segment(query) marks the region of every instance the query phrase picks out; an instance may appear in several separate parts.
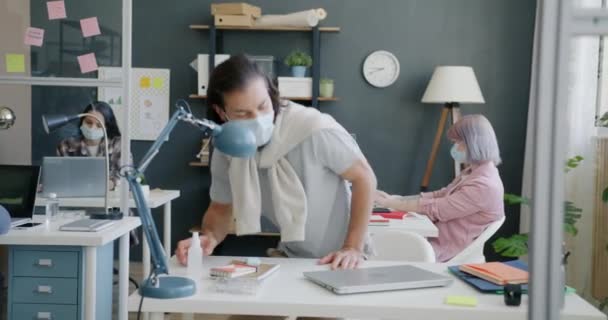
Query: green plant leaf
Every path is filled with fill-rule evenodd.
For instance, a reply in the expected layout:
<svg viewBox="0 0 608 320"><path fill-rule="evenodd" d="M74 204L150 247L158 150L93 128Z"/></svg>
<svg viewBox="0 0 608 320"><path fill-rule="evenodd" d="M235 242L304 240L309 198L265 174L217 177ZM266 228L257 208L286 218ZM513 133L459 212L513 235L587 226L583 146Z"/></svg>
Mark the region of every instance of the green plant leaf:
<svg viewBox="0 0 608 320"><path fill-rule="evenodd" d="M608 297L605 297L600 303L598 307L599 310L602 311L608 306Z"/></svg>
<svg viewBox="0 0 608 320"><path fill-rule="evenodd" d="M508 238L504 238L502 237L494 241L492 245L495 251L501 255L507 257L519 257L524 255L528 253L528 234L515 234Z"/></svg>
<svg viewBox="0 0 608 320"><path fill-rule="evenodd" d="M608 203L608 187L607 187L603 190L602 195L602 200L604 203Z"/></svg>
<svg viewBox="0 0 608 320"><path fill-rule="evenodd" d="M572 235L572 236L576 236L578 232L578 230L573 223L565 223L564 226L564 232L565 232Z"/></svg>
<svg viewBox="0 0 608 320"><path fill-rule="evenodd" d="M503 196L505 202L509 205L513 205L522 204L526 205L529 204L529 199L513 194L508 194L508 193Z"/></svg>

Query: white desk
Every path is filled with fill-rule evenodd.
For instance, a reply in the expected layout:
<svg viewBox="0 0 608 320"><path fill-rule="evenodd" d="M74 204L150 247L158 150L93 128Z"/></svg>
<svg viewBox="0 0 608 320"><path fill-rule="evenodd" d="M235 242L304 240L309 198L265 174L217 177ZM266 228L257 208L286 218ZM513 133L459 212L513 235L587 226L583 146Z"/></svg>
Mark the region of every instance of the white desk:
<svg viewBox="0 0 608 320"><path fill-rule="evenodd" d="M438 229L426 215L417 215L415 216L406 216L403 220L399 220L391 219L388 226L368 226L368 230L371 236L381 233L394 230L401 231L412 232L420 235L426 238L433 237L438 237Z"/></svg>
<svg viewBox="0 0 608 320"><path fill-rule="evenodd" d="M163 222L164 226L163 231L163 243L165 251L168 257L172 255L171 248L171 201L177 199L181 194L179 190L168 190L154 189L150 191L150 195L147 201L149 207L152 209L164 206ZM59 198L60 206L63 207L104 207L104 199L96 197L94 198ZM148 275L150 271L150 254L148 244L144 234L142 245L143 274ZM115 196L110 198L108 205L112 207L120 207L120 198ZM43 197L37 197L35 206L44 206L48 200ZM129 208L136 208L133 198L129 197Z"/></svg>
<svg viewBox="0 0 608 320"><path fill-rule="evenodd" d="M293 317L297 316L320 317L387 319L494 320L527 320L527 311L528 297L524 296L521 307L509 307L505 305L501 295L481 294L456 278L450 287L338 296L304 279L302 272L320 270L328 267L316 265L317 260L307 259L265 259L263 260L281 264L279 271L264 282L257 295L236 295L216 293L212 287L212 282L206 277L199 281L196 295L188 298L165 300L145 298L143 302L142 311L155 313L156 318L162 319L162 312L181 313L267 315ZM605 320L607 317L577 295L568 295L562 317L565 320ZM478 300L478 306L473 308L453 306L444 304L445 297L451 295L475 296ZM205 275L209 267L226 264L232 257L207 257L204 261ZM440 273L449 274L445 264L418 264L423 268ZM129 298L128 311L137 312L140 296L135 292ZM172 258L170 268L172 274L181 275L186 273L185 267L179 266ZM363 267L400 264L398 262L366 261Z"/></svg>
<svg viewBox="0 0 608 320"><path fill-rule="evenodd" d="M119 319L126 320L128 316L126 307L128 295L129 253L129 232L141 225L140 219L136 217L125 217L114 225L98 232L66 232L57 230L60 226L73 220L69 219L61 219L53 222L48 229L42 226L31 230L11 230L6 234L0 236L0 245L24 245L47 246L69 246L84 247L84 259L87 272L84 281L84 319L95 319L96 283L96 267L97 247L103 246L115 240L120 238L119 253Z"/></svg>

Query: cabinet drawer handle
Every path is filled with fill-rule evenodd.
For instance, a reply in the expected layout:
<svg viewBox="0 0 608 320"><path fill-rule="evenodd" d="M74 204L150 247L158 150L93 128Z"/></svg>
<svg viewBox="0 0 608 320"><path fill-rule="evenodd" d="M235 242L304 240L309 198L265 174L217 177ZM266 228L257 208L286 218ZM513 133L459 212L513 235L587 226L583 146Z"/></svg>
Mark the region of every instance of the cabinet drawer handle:
<svg viewBox="0 0 608 320"><path fill-rule="evenodd" d="M41 285L37 287L37 292L40 293L51 294L53 293L52 286L45 285Z"/></svg>
<svg viewBox="0 0 608 320"><path fill-rule="evenodd" d="M37 266L44 267L51 267L53 266L53 262L52 259L39 259L37 263Z"/></svg>
<svg viewBox="0 0 608 320"><path fill-rule="evenodd" d="M51 312L38 312L37 315L37 319L40 320L52 320L52 316Z"/></svg>

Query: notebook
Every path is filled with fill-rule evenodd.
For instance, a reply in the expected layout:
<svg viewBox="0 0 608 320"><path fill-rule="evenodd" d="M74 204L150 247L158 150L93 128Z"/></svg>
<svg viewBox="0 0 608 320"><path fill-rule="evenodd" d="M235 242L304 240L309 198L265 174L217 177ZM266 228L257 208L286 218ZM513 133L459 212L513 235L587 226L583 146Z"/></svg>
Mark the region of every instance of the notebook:
<svg viewBox="0 0 608 320"><path fill-rule="evenodd" d="M233 264L235 263L227 265L218 267L214 267L210 269L210 276L220 278L234 278L248 274L256 272L256 267L249 266L242 264Z"/></svg>
<svg viewBox="0 0 608 320"><path fill-rule="evenodd" d="M528 282L528 272L501 262L488 262L490 263L474 264L464 264L459 267L460 271L468 273L498 285L515 284L524 284Z"/></svg>
<svg viewBox="0 0 608 320"><path fill-rule="evenodd" d="M263 280L271 275L279 269L280 265L278 264L273 264L261 263L261 264L257 266L257 268L256 272L246 274L241 277L245 278L254 278L257 280ZM232 263L243 263L242 261L234 260L233 259Z"/></svg>
<svg viewBox="0 0 608 320"><path fill-rule="evenodd" d="M472 286L479 291L485 293L492 293L503 294L503 286L498 285L477 277L464 272L460 271L459 266L451 266L447 268L452 274L464 281L468 284ZM518 260L514 260L512 261L504 262L504 263L513 267L526 271L528 270L528 266L525 262ZM528 287L527 284L522 284L522 292L527 292Z"/></svg>

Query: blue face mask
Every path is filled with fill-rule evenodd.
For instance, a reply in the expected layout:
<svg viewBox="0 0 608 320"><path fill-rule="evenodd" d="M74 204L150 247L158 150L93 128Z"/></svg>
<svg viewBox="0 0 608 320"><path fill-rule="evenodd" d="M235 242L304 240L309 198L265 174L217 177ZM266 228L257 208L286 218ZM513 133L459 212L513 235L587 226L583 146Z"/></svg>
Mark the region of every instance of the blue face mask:
<svg viewBox="0 0 608 320"><path fill-rule="evenodd" d="M100 141L103 137L104 136L103 131L101 128L92 128L84 124L80 127L80 129L83 135L87 140Z"/></svg>
<svg viewBox="0 0 608 320"><path fill-rule="evenodd" d="M234 122L238 122L240 125L249 129L255 134L257 147L265 146L270 141L274 128L274 111L272 111L257 117L255 119L239 120L231 120Z"/></svg>
<svg viewBox="0 0 608 320"><path fill-rule="evenodd" d="M467 159L466 151L464 151L458 150L458 146L459 145L455 144L451 147L450 153L453 159L457 162L461 163L465 163Z"/></svg>

